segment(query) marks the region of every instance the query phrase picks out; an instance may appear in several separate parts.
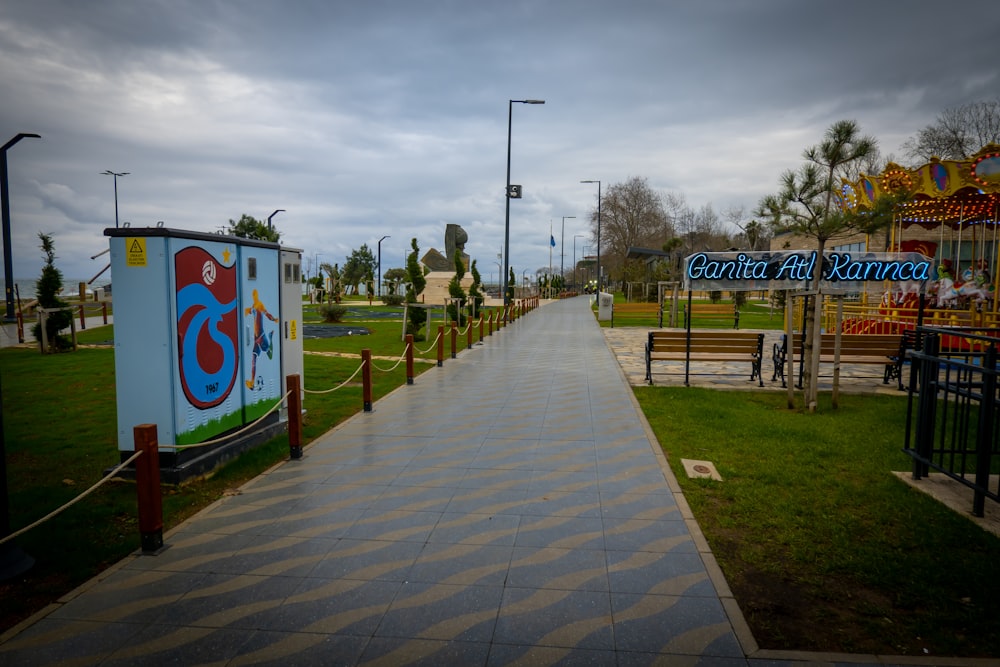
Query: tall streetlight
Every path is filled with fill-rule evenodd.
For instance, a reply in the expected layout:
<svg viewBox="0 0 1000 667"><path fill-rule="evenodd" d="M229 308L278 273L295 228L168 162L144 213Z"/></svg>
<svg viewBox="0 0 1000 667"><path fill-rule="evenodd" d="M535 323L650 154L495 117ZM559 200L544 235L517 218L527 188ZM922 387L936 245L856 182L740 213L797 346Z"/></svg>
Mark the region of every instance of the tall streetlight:
<svg viewBox="0 0 1000 667"><path fill-rule="evenodd" d="M565 219L575 219L577 216L562 216L562 228L560 244L560 275L563 281L565 280L564 269L564 247L565 225Z"/></svg>
<svg viewBox="0 0 1000 667"><path fill-rule="evenodd" d="M119 226L118 200L117 191L117 178L126 176L130 172L114 172L110 170L106 170L100 174L104 175L112 175L114 178L114 188L115 210L115 214L116 228L120 227Z"/></svg>
<svg viewBox="0 0 1000 667"><path fill-rule="evenodd" d="M377 241L378 272L377 293L380 298L381 296L381 245L382 241L388 238L392 237L388 235L384 235Z"/></svg>
<svg viewBox="0 0 1000 667"><path fill-rule="evenodd" d="M576 250L576 238L585 238L585 235L574 235L573 240L574 274L574 279L573 284L575 290L578 283L577 271Z"/></svg>
<svg viewBox="0 0 1000 667"><path fill-rule="evenodd" d="M268 230L272 230L272 219L277 213L286 211L283 209L277 209L268 216L267 220Z"/></svg>
<svg viewBox="0 0 1000 667"><path fill-rule="evenodd" d="M32 133L19 133L0 148L0 216L2 220L3 248L6 307L5 321L16 321L14 304L12 257L7 162L7 150L24 138L40 138L40 135Z"/></svg>
<svg viewBox="0 0 1000 667"><path fill-rule="evenodd" d="M596 255L597 269L597 293L600 294L601 290L602 277L600 259L600 253L601 217L601 180L582 180L581 183L598 183L598 209L597 242L597 251Z"/></svg>
<svg viewBox="0 0 1000 667"><path fill-rule="evenodd" d="M510 204L511 198L521 198L521 186L512 186L510 181L511 159L512 103L530 104L534 105L545 104L545 100L528 99L526 100L509 100L507 156L506 190L505 195L506 204L505 221L504 262L502 281L502 295L504 306L510 303L507 293L509 260Z"/></svg>

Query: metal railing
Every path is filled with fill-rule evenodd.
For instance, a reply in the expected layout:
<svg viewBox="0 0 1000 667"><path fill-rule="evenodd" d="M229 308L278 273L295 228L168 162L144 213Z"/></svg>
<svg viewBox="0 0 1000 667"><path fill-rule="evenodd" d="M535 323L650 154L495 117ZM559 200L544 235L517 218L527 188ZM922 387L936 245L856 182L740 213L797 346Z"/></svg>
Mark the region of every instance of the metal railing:
<svg viewBox="0 0 1000 667"><path fill-rule="evenodd" d="M937 471L973 490L973 515L984 516L986 498L1000 503L1000 424L998 420L997 346L1000 341L1000 331L923 327L918 330L921 348L910 352L911 367L904 452L913 459L912 476L917 480Z"/></svg>

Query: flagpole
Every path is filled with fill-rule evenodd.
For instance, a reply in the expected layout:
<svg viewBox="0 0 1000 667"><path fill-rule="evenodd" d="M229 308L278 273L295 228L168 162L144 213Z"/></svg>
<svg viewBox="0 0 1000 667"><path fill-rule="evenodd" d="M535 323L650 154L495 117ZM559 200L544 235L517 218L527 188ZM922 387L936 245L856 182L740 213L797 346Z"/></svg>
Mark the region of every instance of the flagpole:
<svg viewBox="0 0 1000 667"><path fill-rule="evenodd" d="M554 242L552 223L550 218L550 242L549 247L550 257L549 274L547 284L549 294L549 298L551 298L552 266L552 250Z"/></svg>

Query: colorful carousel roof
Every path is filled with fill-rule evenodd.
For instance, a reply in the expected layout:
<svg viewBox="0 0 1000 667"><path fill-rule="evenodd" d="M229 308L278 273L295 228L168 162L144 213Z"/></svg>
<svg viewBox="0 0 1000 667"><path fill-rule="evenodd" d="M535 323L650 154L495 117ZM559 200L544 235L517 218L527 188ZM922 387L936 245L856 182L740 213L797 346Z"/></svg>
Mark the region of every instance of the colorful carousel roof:
<svg viewBox="0 0 1000 667"><path fill-rule="evenodd" d="M863 175L855 182L842 180L842 203L851 208L867 208L881 195L905 190L913 193L912 201L906 204L897 220L904 228L915 225L930 229L945 225L955 229L983 223L997 224L1000 213L1000 145L989 143L968 159L957 161L932 158L930 162L912 170L890 162L879 176Z"/></svg>

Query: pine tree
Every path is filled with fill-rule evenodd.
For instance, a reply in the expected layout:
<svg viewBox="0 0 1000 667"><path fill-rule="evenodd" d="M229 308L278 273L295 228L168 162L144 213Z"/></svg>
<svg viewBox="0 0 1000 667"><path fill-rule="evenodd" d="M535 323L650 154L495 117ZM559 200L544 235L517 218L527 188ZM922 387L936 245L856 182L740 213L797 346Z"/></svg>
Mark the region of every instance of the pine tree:
<svg viewBox="0 0 1000 667"><path fill-rule="evenodd" d="M465 270L464 263L461 257L461 253L455 252L455 273L448 286L449 294L452 299L458 299L465 303L468 296L460 284L465 274ZM457 302L453 302L448 305L447 311L452 321L457 322L460 328L464 327L466 318L460 310Z"/></svg>
<svg viewBox="0 0 1000 667"><path fill-rule="evenodd" d="M56 258L52 236L40 232L41 247L46 261L35 287L39 307L46 309L68 309L70 305L59 297L63 284L63 274L54 264ZM57 351L72 348L72 342L68 337L60 335L60 331L70 327L73 316L71 310L59 310L47 314L45 328L47 339L52 350ZM37 340L42 341L41 324L35 324L31 331Z"/></svg>
<svg viewBox="0 0 1000 667"><path fill-rule="evenodd" d="M472 315L474 319L483 307L484 299L481 289L481 276L477 268L476 260L471 261L470 269L473 281L469 291L469 295L472 306Z"/></svg>
<svg viewBox="0 0 1000 667"><path fill-rule="evenodd" d="M406 291L406 301L410 304L418 304L418 298L425 288L426 282L423 271L417 259L419 250L416 238L411 241L412 252L407 256L407 272L410 281ZM408 309L408 320L406 326L407 333L412 334L415 340L422 340L420 332L426 320L426 311L421 308L413 307Z"/></svg>

